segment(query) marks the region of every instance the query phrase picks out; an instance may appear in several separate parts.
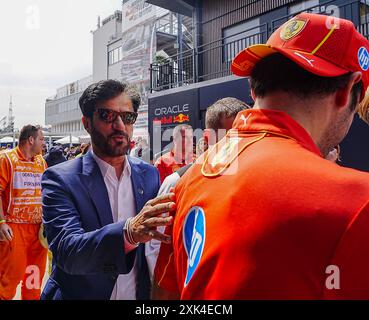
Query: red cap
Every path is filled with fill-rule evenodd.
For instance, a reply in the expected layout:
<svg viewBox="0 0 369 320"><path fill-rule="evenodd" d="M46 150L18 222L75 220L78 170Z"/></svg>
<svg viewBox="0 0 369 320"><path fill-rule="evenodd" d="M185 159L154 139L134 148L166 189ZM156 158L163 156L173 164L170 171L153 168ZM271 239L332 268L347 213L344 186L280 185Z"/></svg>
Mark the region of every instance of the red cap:
<svg viewBox="0 0 369 320"><path fill-rule="evenodd" d="M325 77L336 77L351 72L361 71L363 86L361 100L365 97L365 92L369 84L369 42L356 29L354 25L351 21L318 14L301 13L285 23L274 32L269 39L266 44L261 44L250 46L239 53L234 59L232 63L231 69L234 74L240 76L250 76L253 68L258 61L267 56L277 52L282 54L293 61L306 70L314 74Z"/></svg>

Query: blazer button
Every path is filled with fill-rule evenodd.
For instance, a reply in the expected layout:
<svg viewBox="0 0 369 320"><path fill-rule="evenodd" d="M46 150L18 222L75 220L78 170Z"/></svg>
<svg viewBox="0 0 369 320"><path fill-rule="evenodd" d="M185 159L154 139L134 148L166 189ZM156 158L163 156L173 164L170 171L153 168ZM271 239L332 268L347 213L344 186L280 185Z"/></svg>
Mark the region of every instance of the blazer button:
<svg viewBox="0 0 369 320"><path fill-rule="evenodd" d="M104 273L111 273L116 272L116 267L113 265L105 265L103 269Z"/></svg>
<svg viewBox="0 0 369 320"><path fill-rule="evenodd" d="M142 188L139 188L138 190L139 194L143 195L144 191Z"/></svg>

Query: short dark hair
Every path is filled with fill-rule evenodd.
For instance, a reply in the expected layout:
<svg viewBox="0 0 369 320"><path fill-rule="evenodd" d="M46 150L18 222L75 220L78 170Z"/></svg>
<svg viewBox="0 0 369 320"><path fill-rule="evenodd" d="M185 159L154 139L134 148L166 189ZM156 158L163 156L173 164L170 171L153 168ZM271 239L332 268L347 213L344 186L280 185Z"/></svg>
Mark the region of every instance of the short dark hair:
<svg viewBox="0 0 369 320"><path fill-rule="evenodd" d="M235 118L240 111L251 108L246 103L236 98L231 97L228 97L218 100L213 104L207 108L205 119L205 124L206 128L212 129L216 130L220 128L220 120L224 117L228 118L233 117Z"/></svg>
<svg viewBox="0 0 369 320"><path fill-rule="evenodd" d="M333 93L342 88L347 84L352 73L348 73L337 77L322 77L309 72L297 65L296 63L279 53L275 53L264 58L257 63L253 69L251 76L251 87L257 97L263 97L268 93L276 91L284 91L305 98L314 95L327 95ZM353 98L354 102L360 94L362 86L362 82L358 82L353 88Z"/></svg>
<svg viewBox="0 0 369 320"><path fill-rule="evenodd" d="M86 117L91 118L95 109L97 104L99 103L116 97L122 93L126 91L132 101L133 107L135 112L137 112L141 101L139 94L135 88L131 86L126 83L115 80L103 80L96 83L90 85L83 93L79 100L79 104L83 115Z"/></svg>
<svg viewBox="0 0 369 320"><path fill-rule="evenodd" d="M35 140L37 138L39 129L40 130L42 130L41 126L37 125L33 125L29 124L30 125L25 125L21 130L19 136L19 144L22 145L28 140L28 138L32 136Z"/></svg>

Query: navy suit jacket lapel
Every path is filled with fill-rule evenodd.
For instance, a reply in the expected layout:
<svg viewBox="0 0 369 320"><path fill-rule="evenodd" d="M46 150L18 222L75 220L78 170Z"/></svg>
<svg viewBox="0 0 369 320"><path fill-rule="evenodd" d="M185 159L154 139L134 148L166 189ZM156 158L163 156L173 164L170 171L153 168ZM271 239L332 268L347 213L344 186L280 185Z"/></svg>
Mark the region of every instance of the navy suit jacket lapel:
<svg viewBox="0 0 369 320"><path fill-rule="evenodd" d="M148 268L145 257L145 244L140 244L136 251L136 255L138 271L137 291L136 295L137 299L144 299L146 300L150 298L150 279L149 275ZM145 170L133 162L129 155L127 158L130 164L131 168L131 177L133 192L135 198L136 212L137 215L140 211L145 204L147 199L145 187L144 174Z"/></svg>
<svg viewBox="0 0 369 320"><path fill-rule="evenodd" d="M129 156L127 158L130 164L131 168L131 177L133 192L135 198L136 214L138 214L141 210L145 203L145 193L144 182L143 171L137 164L133 163Z"/></svg>
<svg viewBox="0 0 369 320"><path fill-rule="evenodd" d="M110 203L106 186L102 175L99 167L92 155L89 151L82 159L83 163L82 172L82 179L87 189L91 199L95 206L102 226L104 226L113 223L113 218Z"/></svg>

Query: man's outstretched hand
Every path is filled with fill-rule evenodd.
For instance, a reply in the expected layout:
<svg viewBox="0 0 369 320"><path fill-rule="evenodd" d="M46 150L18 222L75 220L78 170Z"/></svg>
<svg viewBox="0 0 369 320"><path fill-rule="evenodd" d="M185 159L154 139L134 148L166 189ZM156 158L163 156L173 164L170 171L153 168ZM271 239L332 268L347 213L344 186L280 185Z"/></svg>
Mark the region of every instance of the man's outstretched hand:
<svg viewBox="0 0 369 320"><path fill-rule="evenodd" d="M138 243L144 243L153 239L155 239L162 242L169 243L171 242L171 236L160 233L157 229L158 226L165 226L169 225L173 223L173 217L171 216L163 217L161 214L174 211L176 209L175 198L175 193L170 193L168 194L162 195L148 201L142 209L139 214L134 217L130 220L130 229L133 240Z"/></svg>

